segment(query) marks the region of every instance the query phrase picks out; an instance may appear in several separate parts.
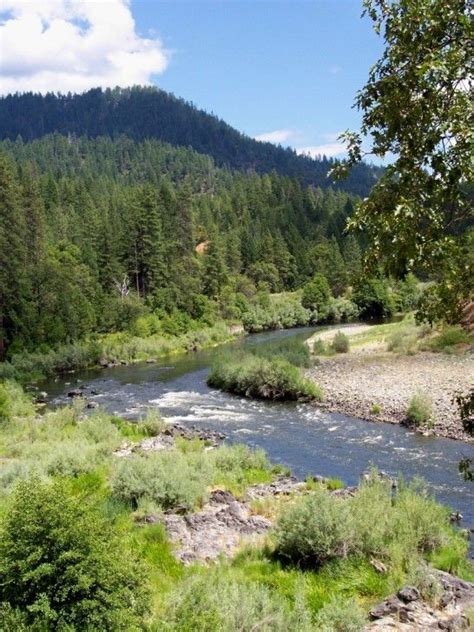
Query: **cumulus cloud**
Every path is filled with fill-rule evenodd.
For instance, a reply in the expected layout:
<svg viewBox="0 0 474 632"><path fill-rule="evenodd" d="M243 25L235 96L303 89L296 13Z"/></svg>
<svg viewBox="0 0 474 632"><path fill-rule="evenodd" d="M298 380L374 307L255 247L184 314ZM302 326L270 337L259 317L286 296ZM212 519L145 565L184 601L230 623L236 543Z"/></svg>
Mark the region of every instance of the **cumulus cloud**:
<svg viewBox="0 0 474 632"><path fill-rule="evenodd" d="M95 86L110 87L150 84L152 75L162 73L169 63L169 52L165 50L159 39L142 37L136 32L134 20L128 0L2 0L0 12L0 89L1 93L32 91L36 92L61 91L79 92Z"/></svg>
<svg viewBox="0 0 474 632"><path fill-rule="evenodd" d="M296 152L301 155L307 155L313 158L320 156L333 157L342 154L346 152L346 147L344 143L338 142L330 142L319 145L297 148Z"/></svg>
<svg viewBox="0 0 474 632"><path fill-rule="evenodd" d="M294 130L286 129L281 129L265 133L255 136L255 139L259 141L269 142L279 144L287 142L292 138L295 134Z"/></svg>

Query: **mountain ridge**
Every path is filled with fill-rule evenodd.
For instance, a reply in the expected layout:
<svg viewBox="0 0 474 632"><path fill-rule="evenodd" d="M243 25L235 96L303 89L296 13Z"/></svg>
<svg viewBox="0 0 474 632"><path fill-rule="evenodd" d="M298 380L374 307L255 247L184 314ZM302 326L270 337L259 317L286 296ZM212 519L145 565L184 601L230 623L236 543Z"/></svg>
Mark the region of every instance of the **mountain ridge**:
<svg viewBox="0 0 474 632"><path fill-rule="evenodd" d="M345 181L334 183L327 174L336 161L323 157L318 160L297 153L292 149L256 140L239 131L215 115L199 109L193 104L155 87L136 87L130 88L92 89L80 94L49 94L44 95L32 93L12 94L0 97L0 139L16 140L19 136L27 142L51 133L70 134L90 137L109 136L113 138L124 135L138 141L150 138L158 139L176 146L191 147L197 152L211 156L217 165L239 170L253 170L261 174L274 171L281 175L299 178L305 185L318 186L324 188L331 186L362 196L366 196L380 173L380 168L365 164L356 166Z"/></svg>

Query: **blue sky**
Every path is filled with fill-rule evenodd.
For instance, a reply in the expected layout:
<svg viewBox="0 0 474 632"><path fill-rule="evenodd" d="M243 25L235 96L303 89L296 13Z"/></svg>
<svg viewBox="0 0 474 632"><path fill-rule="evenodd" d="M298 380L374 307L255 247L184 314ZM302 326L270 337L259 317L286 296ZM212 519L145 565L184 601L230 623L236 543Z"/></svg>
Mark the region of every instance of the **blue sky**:
<svg viewBox="0 0 474 632"><path fill-rule="evenodd" d="M279 131L271 137L296 147L327 146L335 145L336 134L347 128L358 128L360 114L351 107L356 91L364 85L370 67L382 52L381 41L375 34L368 19L361 19L361 0L297 0L237 1L199 0L164 2L133 0L132 9L139 29L145 34L148 28L155 29L165 47L171 50L170 62L165 72L156 78L156 83L163 88L192 101L198 106L215 113L234 126L252 136Z"/></svg>
<svg viewBox="0 0 474 632"><path fill-rule="evenodd" d="M364 84L370 67L380 55L383 41L374 34L369 19L361 19L363 0L3 0L0 12L0 92L47 91L80 92L93 86L122 86L153 83L214 113L250 136L280 142L314 154L338 155L342 149L336 135L347 128L357 129L361 116L352 107L355 94Z"/></svg>

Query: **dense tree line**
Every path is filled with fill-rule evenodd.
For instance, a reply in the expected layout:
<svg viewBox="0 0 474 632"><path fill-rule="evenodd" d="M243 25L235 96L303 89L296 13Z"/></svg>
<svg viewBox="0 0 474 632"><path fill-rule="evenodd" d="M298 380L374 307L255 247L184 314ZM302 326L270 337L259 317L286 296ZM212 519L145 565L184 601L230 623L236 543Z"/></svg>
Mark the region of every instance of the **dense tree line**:
<svg viewBox="0 0 474 632"><path fill-rule="evenodd" d="M239 306L261 289L275 292L299 288L317 272L324 273L334 295L339 296L360 267L360 246L355 238L344 233L345 220L352 214L355 198L345 192L304 186L300 180L278 175L235 172L216 167L211 159L188 149L174 148L153 139L139 143L123 137L90 139L54 135L29 143L5 141L0 149L0 276L2 356L22 349L70 341L94 332L121 330L145 308L162 315L179 314L200 321L219 311L226 317L239 316Z"/></svg>
<svg viewBox="0 0 474 632"><path fill-rule="evenodd" d="M125 89L94 89L81 94L49 94L43 95L30 93L11 95L0 98L0 139L16 139L20 136L26 142L55 132L93 138L106 135L113 137L123 134L136 141L153 138L162 140L176 146L191 147L199 152L213 157L217 165L242 170L250 169L260 173L267 173L274 170L282 175L300 178L306 184L324 187L333 185L328 172L334 165L334 161L325 157L318 160L298 155L292 150L257 141L241 133L217 117L198 109L192 104L156 88L148 87L136 87ZM382 170L363 164L355 166L346 181L336 184L338 188L363 196L367 195Z"/></svg>

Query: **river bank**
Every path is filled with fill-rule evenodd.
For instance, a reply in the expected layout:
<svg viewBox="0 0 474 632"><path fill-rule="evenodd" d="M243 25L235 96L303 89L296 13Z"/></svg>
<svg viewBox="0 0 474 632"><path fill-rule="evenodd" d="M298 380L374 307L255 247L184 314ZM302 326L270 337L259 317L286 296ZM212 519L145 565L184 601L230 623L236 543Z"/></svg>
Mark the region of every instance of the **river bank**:
<svg viewBox="0 0 474 632"><path fill-rule="evenodd" d="M449 510L440 506L415 484L399 484L387 475L371 470L350 486L323 476L292 477L285 467L272 464L263 451L225 441L224 435L209 426L184 424L161 418L151 409L135 423L106 413L99 408L86 416L79 402L37 416L28 400L17 386L0 429L0 516L9 516L21 500L14 485L23 479L28 519L35 510L35 519L46 535L44 542L53 541L48 520L51 514L29 505L34 488L51 495L62 486L64 503L77 502L83 512L101 512L124 560L133 555L141 566L150 598L145 623L152 629L238 629L243 613L249 623L246 629L299 630L306 632L329 629L362 630L380 629L399 619L407 622L406 630L415 631L428 621L444 629L457 629L453 623L466 625L474 598L472 565L466 558L468 544L464 535L452 526ZM137 367L121 367L103 373L131 371ZM212 627L201 625L211 611ZM190 394L182 393L189 409ZM280 417L280 405L272 407ZM207 406L206 418L213 419Z"/></svg>
<svg viewBox="0 0 474 632"><path fill-rule="evenodd" d="M154 335L146 337L134 336L126 332L106 334L87 340L77 342L44 351L19 353L13 356L10 362L0 363L0 378L14 379L22 383L36 382L62 374L67 374L86 369L101 368L110 368L142 362L153 363L159 359L210 348L230 342L245 333L242 326L221 321L213 325L173 336Z"/></svg>
<svg viewBox="0 0 474 632"><path fill-rule="evenodd" d="M428 423L417 428L419 432L465 441L473 441L463 430L457 406L454 400L456 394L469 392L474 386L474 356L470 348L455 352L414 351L411 355L389 351L391 337L394 333L402 340L414 335L405 330L398 324L385 325L373 333L369 325L351 325L341 330L349 337L349 352L327 356L323 354L317 356L317 365L307 371L305 376L323 387L325 398L321 405L332 411L344 413L375 422L405 423L410 400L416 394L422 394L430 399L432 407L432 416ZM310 348L314 348L318 340L327 345L333 337L337 328L316 334L307 341Z"/></svg>

